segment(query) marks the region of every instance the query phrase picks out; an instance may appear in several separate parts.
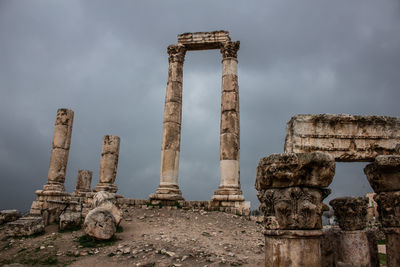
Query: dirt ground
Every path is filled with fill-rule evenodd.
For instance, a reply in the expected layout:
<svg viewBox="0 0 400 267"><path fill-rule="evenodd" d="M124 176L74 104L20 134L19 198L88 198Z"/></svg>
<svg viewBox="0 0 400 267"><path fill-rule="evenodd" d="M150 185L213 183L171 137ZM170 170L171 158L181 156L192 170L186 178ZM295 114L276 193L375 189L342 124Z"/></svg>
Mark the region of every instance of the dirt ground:
<svg viewBox="0 0 400 267"><path fill-rule="evenodd" d="M46 228L45 234L36 237L22 238L4 238L4 229L0 229L0 265L21 266L44 266L48 265L65 266L190 266L263 266L264 262L264 239L261 225L240 216L219 212L208 212L196 210L178 210L128 208L124 213L124 218L114 240L104 243L85 242L84 232L80 230L60 233L56 225L51 225Z"/></svg>

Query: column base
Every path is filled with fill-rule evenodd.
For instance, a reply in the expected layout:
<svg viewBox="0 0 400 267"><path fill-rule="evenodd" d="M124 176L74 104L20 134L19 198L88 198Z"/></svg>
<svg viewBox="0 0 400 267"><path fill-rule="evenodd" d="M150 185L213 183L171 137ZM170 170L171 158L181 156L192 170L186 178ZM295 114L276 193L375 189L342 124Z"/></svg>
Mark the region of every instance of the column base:
<svg viewBox="0 0 400 267"><path fill-rule="evenodd" d="M265 240L265 266L275 266L280 267L301 266L318 267L322 266L321 257L320 239L322 235L322 230L264 230Z"/></svg>
<svg viewBox="0 0 400 267"><path fill-rule="evenodd" d="M56 192L65 192L65 187L63 183L53 182L47 182L43 187L42 191L47 192L45 191Z"/></svg>
<svg viewBox="0 0 400 267"><path fill-rule="evenodd" d="M241 202L245 201L242 191L239 186L220 186L214 193L213 198L212 196L212 201L235 202Z"/></svg>
<svg viewBox="0 0 400 267"><path fill-rule="evenodd" d="M183 199L181 191L178 186L179 185L161 185L157 188L156 193L152 194L149 195L150 200L174 200L172 201L179 200L184 200L184 197Z"/></svg>
<svg viewBox="0 0 400 267"><path fill-rule="evenodd" d="M94 187L93 192L97 192L104 191L112 193L116 193L118 191L118 187L114 184L106 183L99 183Z"/></svg>

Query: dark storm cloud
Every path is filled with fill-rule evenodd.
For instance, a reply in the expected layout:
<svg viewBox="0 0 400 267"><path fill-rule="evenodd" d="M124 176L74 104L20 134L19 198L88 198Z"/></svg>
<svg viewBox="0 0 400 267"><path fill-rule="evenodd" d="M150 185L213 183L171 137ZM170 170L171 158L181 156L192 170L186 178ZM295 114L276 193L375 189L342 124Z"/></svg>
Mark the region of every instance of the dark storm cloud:
<svg viewBox="0 0 400 267"><path fill-rule="evenodd" d="M168 66L167 46L176 42L176 35L184 32L229 30L232 40L241 40L241 48L238 55L241 114L241 182L245 197L257 206L254 184L256 167L259 159L269 154L283 152L286 122L294 115L300 113L343 113L399 116L400 53L400 10L398 1L253 1L204 1L195 4L182 1L95 1L1 1L0 6L0 79L1 83L0 120L2 127L0 134L0 208L16 208L27 210L34 197L34 190L40 189L46 180L54 122L57 108L67 107L76 111L66 183L68 191L74 190L78 168L94 170L93 185L97 182L102 137L105 133L121 136L121 148L117 179L121 195L137 198L145 198L157 188L159 180L161 136L164 98ZM188 52L186 57L184 71L183 120L179 183L186 199L209 199L219 184L219 117L220 111L221 57L218 51ZM371 190L362 171L364 164L338 164L331 197L348 194L359 195Z"/></svg>

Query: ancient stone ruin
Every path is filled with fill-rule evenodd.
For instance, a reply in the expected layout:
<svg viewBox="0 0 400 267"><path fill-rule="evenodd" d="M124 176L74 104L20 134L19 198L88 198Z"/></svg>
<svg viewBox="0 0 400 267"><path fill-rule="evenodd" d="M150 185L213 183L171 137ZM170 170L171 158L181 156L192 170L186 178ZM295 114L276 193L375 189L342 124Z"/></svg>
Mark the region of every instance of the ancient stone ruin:
<svg viewBox="0 0 400 267"><path fill-rule="evenodd" d="M169 62L168 78L165 101L161 154L161 167L160 184L155 194L149 195L153 203L162 203L167 205L183 199L178 183L182 110L182 89L184 57L187 51L196 50L219 49L222 55L222 85L221 108L220 141L220 170L221 180L219 188L215 191L210 205L214 207L231 208L239 210L248 210L250 204L244 201L240 185L240 155L239 91L237 71L237 53L241 42L232 42L227 31L216 31L214 32L207 32L187 33L178 35L178 43L168 46Z"/></svg>
<svg viewBox="0 0 400 267"><path fill-rule="evenodd" d="M328 187L334 175L334 161L373 161L364 170L372 187L377 194L374 198L378 204L379 218L385 230L387 243L388 266L400 266L399 252L399 240L400 200L400 158L399 154L400 142L400 118L380 116L363 116L322 114L318 115L295 115L287 124L287 132L283 154L275 154L260 160L258 167L255 187L258 191L258 197L261 203L260 208L264 215L266 259L265 266L379 266L375 237L365 230L368 198L349 197L336 199L329 202L333 207L342 230L333 230L321 231L321 212L326 208L322 201L329 193Z"/></svg>

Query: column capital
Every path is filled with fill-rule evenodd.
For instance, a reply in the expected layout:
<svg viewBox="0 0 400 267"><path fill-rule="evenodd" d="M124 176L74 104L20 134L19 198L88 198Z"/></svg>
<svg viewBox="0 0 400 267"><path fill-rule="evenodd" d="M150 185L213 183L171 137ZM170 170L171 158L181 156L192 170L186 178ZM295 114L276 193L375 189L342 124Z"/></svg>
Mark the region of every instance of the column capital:
<svg viewBox="0 0 400 267"><path fill-rule="evenodd" d="M178 44L168 45L167 51L169 55L169 63L175 62L179 62L183 63L186 51L186 49L184 45Z"/></svg>
<svg viewBox="0 0 400 267"><path fill-rule="evenodd" d="M338 198L335 198L328 203L333 207L335 215L338 221L339 225L342 230L349 231L362 230L366 227L367 223L367 219L368 199L367 197L342 197Z"/></svg>
<svg viewBox="0 0 400 267"><path fill-rule="evenodd" d="M228 42L224 43L220 49L223 59L228 58L237 58L237 51L239 50L240 46L240 41L235 41L237 42Z"/></svg>

